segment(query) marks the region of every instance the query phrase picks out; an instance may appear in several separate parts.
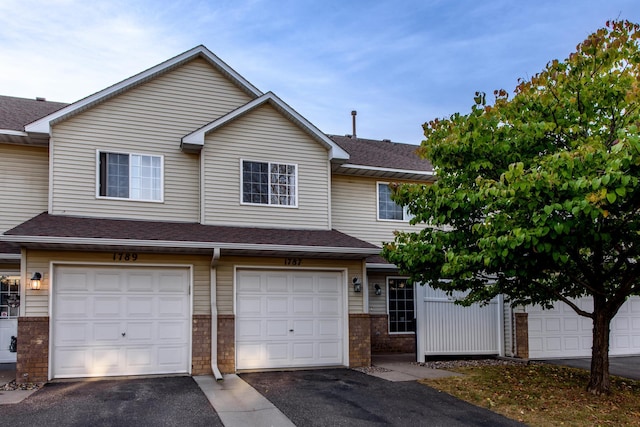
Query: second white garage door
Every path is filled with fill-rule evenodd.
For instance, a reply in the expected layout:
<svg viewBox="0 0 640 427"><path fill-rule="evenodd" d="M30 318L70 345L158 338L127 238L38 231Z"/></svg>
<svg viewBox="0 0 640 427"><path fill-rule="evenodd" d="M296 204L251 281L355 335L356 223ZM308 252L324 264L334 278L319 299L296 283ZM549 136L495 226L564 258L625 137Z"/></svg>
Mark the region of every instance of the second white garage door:
<svg viewBox="0 0 640 427"><path fill-rule="evenodd" d="M188 268L80 266L55 266L54 271L52 316L52 378L182 373L189 373L190 337L190 303L189 292L190 272Z"/></svg>
<svg viewBox="0 0 640 427"><path fill-rule="evenodd" d="M345 365L345 324L344 280L341 272L238 270L236 280L236 369L261 369Z"/></svg>
<svg viewBox="0 0 640 427"><path fill-rule="evenodd" d="M556 302L552 310L542 310L540 306L533 306L527 307L528 316L529 352L529 357L533 359L550 358L591 357L592 329L593 325L591 319L579 315L564 302ZM640 354L640 297L635 296L629 298L621 307L611 323L610 347L609 355L629 355ZM591 298L580 298L574 302L582 309L590 312L593 308L593 303Z"/></svg>

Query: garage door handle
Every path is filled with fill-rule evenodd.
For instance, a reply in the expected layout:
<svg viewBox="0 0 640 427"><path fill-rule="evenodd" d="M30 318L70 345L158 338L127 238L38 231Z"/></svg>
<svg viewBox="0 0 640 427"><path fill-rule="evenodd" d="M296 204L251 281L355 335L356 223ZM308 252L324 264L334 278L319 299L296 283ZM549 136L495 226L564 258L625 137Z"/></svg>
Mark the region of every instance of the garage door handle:
<svg viewBox="0 0 640 427"><path fill-rule="evenodd" d="M294 332L294 329L290 329L289 332Z"/></svg>
<svg viewBox="0 0 640 427"><path fill-rule="evenodd" d="M125 338L126 333L124 332L121 334L123 338L124 336Z"/></svg>

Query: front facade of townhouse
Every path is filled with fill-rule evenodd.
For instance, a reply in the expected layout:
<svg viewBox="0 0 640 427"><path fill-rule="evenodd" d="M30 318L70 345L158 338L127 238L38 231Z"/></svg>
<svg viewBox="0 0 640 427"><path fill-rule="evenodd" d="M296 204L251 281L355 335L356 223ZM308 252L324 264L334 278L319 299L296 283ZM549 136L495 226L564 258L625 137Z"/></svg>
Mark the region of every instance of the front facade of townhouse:
<svg viewBox="0 0 640 427"><path fill-rule="evenodd" d="M389 182L401 181L431 183L434 178L429 162L418 158L412 145L326 135L271 92L262 93L207 49L200 46L70 105L2 97L0 136L3 205L16 207L1 213L0 272L3 277L0 299L0 361L17 361L18 381L40 381L61 378L159 374L220 374L248 370L370 365L372 351L418 351L417 359L432 354L482 354L525 355L526 324L517 324L527 313L515 313L501 301L475 311L464 311L428 287L414 287L378 255L381 242L391 240L395 229L410 229L406 211L389 200ZM17 346L10 346L10 336L18 336Z"/></svg>

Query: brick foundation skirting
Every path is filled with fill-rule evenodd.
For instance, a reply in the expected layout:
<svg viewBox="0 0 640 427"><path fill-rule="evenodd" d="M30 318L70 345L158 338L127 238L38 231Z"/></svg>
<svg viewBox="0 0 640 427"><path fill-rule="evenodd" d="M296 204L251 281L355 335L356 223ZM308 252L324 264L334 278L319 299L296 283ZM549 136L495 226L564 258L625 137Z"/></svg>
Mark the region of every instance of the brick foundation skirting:
<svg viewBox="0 0 640 427"><path fill-rule="evenodd" d="M218 359L218 367L221 373L235 373L235 315L218 315L218 344L217 353Z"/></svg>
<svg viewBox="0 0 640 427"><path fill-rule="evenodd" d="M516 352L516 357L526 359L529 357L529 350L528 327L528 313L514 313L515 323Z"/></svg>
<svg viewBox="0 0 640 427"><path fill-rule="evenodd" d="M371 324L369 314L349 314L349 351L350 367L362 367L371 365Z"/></svg>
<svg viewBox="0 0 640 427"><path fill-rule="evenodd" d="M211 366L211 315L192 315L192 375L204 375L212 373Z"/></svg>
<svg viewBox="0 0 640 427"><path fill-rule="evenodd" d="M49 317L18 317L18 324L17 358L16 367L16 382L20 383L33 382L46 382L48 379L48 361L49 339Z"/></svg>
<svg viewBox="0 0 640 427"><path fill-rule="evenodd" d="M388 315L384 314L370 314L371 322L371 351L374 353L415 353L416 349L416 339L415 334L389 334L388 328Z"/></svg>

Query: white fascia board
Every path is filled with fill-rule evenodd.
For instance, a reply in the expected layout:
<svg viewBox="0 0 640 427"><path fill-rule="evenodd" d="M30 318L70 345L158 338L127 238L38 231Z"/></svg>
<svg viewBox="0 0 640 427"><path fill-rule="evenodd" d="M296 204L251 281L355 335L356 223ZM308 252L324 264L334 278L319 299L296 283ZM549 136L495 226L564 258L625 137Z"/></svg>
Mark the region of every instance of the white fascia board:
<svg viewBox="0 0 640 427"><path fill-rule="evenodd" d="M395 264L391 264L373 263L366 263L366 268L369 269L382 269L393 270L397 270L398 268Z"/></svg>
<svg viewBox="0 0 640 427"><path fill-rule="evenodd" d="M387 168L371 166L351 164L348 163L340 165L340 167L354 169L368 170L375 171L397 173L402 173L409 174L420 175L428 177L434 177L435 173L432 171L410 170L406 169L401 169Z"/></svg>
<svg viewBox="0 0 640 427"><path fill-rule="evenodd" d="M144 240L124 239L92 238L41 236L0 235L0 241L6 241L17 243L56 244L99 246L148 247L167 248L214 249L267 251L290 252L311 252L331 254L340 254L345 253L363 255L374 255L379 253L380 248L363 248L341 247L289 245L209 242L183 241Z"/></svg>
<svg viewBox="0 0 640 427"><path fill-rule="evenodd" d="M300 126L305 128L330 151L329 156L330 160L335 158L345 160L349 160L349 154L340 147L310 122L294 110L272 92L268 92L263 95L253 100L220 118L183 137L181 143L193 146L199 145L203 147L206 134L223 126L233 120L268 102L292 119Z"/></svg>
<svg viewBox="0 0 640 427"><path fill-rule="evenodd" d="M21 258L21 254L10 254L0 253L0 260L20 260Z"/></svg>
<svg viewBox="0 0 640 427"><path fill-rule="evenodd" d="M205 47L200 45L175 57L98 92L31 123L24 127L27 132L50 134L50 123L53 121L99 101L104 98L116 93L120 92L165 70L200 55L237 81L242 86L256 97L262 95L260 91Z"/></svg>
<svg viewBox="0 0 640 427"><path fill-rule="evenodd" d="M27 137L29 136L27 132L13 130L7 129L0 129L0 134L14 136Z"/></svg>

